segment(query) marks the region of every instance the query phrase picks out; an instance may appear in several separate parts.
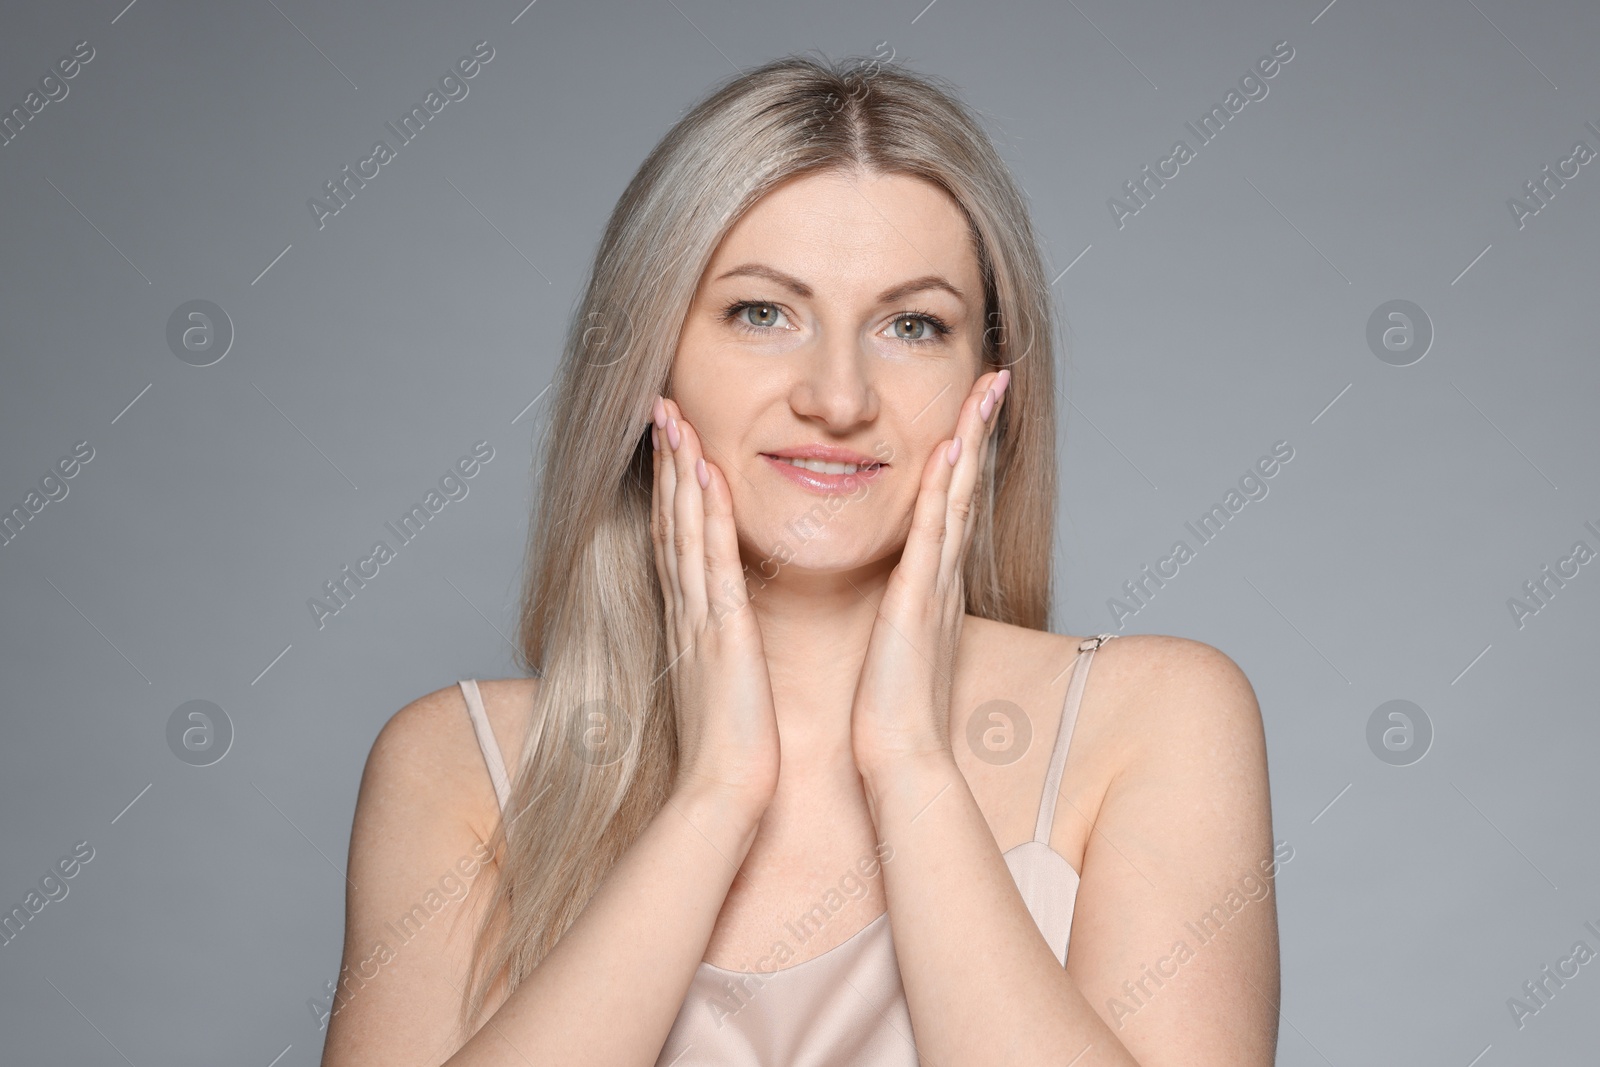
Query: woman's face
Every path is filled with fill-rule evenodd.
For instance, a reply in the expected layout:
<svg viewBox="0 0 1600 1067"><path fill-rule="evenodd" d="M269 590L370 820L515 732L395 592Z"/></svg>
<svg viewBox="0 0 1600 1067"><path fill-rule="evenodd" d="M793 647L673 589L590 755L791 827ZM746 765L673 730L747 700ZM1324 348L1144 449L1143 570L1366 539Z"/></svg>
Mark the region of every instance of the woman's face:
<svg viewBox="0 0 1600 1067"><path fill-rule="evenodd" d="M701 437L708 461L720 467L729 485L745 563L766 580L787 564L821 572L861 567L895 555L904 544L925 463L938 443L953 436L959 409L981 372L984 304L978 263L965 218L956 203L937 186L905 175L848 176L830 172L796 177L768 194L739 219L720 244L698 286L684 324L672 372L672 396ZM853 477L809 474L771 455L817 445L843 449L884 465Z"/></svg>

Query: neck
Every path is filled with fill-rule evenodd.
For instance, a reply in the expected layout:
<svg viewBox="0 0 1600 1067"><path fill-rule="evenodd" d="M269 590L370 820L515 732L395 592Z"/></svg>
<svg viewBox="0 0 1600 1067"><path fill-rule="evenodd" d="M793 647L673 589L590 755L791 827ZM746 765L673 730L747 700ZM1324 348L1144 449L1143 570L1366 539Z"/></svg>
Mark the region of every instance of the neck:
<svg viewBox="0 0 1600 1067"><path fill-rule="evenodd" d="M764 579L751 569L750 603L760 627L783 749L784 778L796 782L804 774L854 769L850 738L850 722L854 691L885 588L896 558L850 571L808 572L792 564L780 568L774 578Z"/></svg>

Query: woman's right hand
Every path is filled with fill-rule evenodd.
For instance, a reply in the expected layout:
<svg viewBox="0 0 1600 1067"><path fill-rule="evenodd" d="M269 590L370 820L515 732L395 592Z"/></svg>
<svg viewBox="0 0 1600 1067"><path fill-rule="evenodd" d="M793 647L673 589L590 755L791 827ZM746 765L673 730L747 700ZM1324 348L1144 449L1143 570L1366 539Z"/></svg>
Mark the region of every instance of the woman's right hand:
<svg viewBox="0 0 1600 1067"><path fill-rule="evenodd" d="M709 790L763 812L776 790L780 758L779 734L760 629L748 600L728 485L719 468L705 460L699 438L673 401L657 398L653 407L654 474L651 529L656 565L664 596L670 679L675 697L679 752L677 789Z"/></svg>

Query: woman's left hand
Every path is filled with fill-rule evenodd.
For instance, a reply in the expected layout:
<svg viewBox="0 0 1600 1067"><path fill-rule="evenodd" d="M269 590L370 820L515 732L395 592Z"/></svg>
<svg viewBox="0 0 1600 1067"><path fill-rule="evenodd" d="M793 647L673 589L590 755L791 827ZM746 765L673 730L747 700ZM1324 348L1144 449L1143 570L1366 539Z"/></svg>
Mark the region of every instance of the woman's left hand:
<svg viewBox="0 0 1600 1067"><path fill-rule="evenodd" d="M858 771L865 777L923 757L950 754L949 713L955 658L965 613L963 563L971 532L970 518L980 472L986 468L989 441L1011 372L1006 370L981 376L959 410L955 438L940 442L925 464L905 548L886 585L854 694L852 717L852 747ZM947 458L956 449L954 466Z"/></svg>

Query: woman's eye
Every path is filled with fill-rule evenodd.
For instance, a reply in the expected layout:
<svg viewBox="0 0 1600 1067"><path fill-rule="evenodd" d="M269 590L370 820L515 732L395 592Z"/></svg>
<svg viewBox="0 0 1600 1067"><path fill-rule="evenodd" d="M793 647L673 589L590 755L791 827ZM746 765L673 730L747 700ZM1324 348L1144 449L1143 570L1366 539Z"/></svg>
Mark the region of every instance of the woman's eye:
<svg viewBox="0 0 1600 1067"><path fill-rule="evenodd" d="M931 328L931 324L924 319L911 315L901 315L891 324L899 340L923 340ZM906 332L902 332L902 327L906 327Z"/></svg>
<svg viewBox="0 0 1600 1067"><path fill-rule="evenodd" d="M915 345L938 344L952 331L952 327L942 319L930 313L922 312L907 312L896 316L889 327L894 330L896 339Z"/></svg>
<svg viewBox="0 0 1600 1067"><path fill-rule="evenodd" d="M741 324L759 327L770 327L774 325L781 313L774 305L766 304L746 304L740 309Z"/></svg>
<svg viewBox="0 0 1600 1067"><path fill-rule="evenodd" d="M917 311L897 314L886 329L893 329L893 339L913 345L937 344L953 331L951 326L938 316L925 312ZM720 316L723 320L748 333L771 332L778 328L785 313L775 304L758 301L735 301L724 308Z"/></svg>
<svg viewBox="0 0 1600 1067"><path fill-rule="evenodd" d="M775 304L757 301L736 301L721 309L720 319L747 333L753 334L773 331L783 313Z"/></svg>

